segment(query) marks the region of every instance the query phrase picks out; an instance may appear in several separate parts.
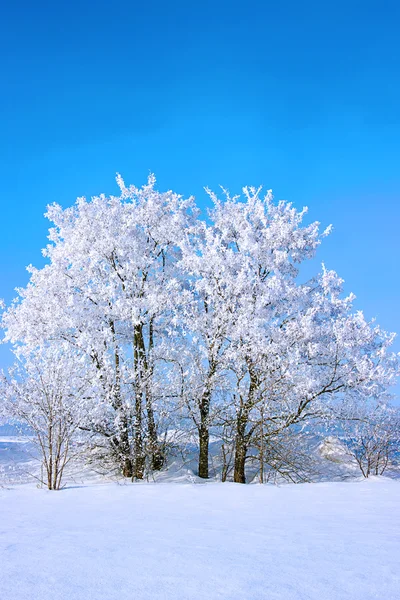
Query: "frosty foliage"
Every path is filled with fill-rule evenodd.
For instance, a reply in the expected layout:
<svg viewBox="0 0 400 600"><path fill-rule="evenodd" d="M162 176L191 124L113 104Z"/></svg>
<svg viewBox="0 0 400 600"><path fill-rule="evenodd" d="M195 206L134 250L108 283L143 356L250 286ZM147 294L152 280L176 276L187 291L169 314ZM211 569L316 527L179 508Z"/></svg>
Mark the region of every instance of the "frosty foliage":
<svg viewBox="0 0 400 600"><path fill-rule="evenodd" d="M15 413L29 424L37 402L37 391L30 389L36 357L45 370L59 358L57 385L68 400L67 421L86 436L88 459L114 464L124 476L141 480L148 472L162 469L174 442L168 431L196 431L199 448L198 475L208 478L210 433L222 440L221 476L241 483L246 481L246 464L258 459L262 481L265 467L287 472L304 470L294 449L300 438L292 433L318 420L330 418L337 404L362 405L367 398L383 398L399 372L398 358L390 349L394 337L352 310L353 295L343 296L341 278L326 268L304 284L298 277L301 264L313 257L328 229L320 234L319 223L304 224L306 209L299 211L286 201L275 202L270 191L263 195L261 188L244 188L242 197L232 197L224 189L222 199L208 190L213 205L206 220L201 220L193 198L186 199L172 192L158 192L153 175L142 188L127 186L118 174L119 196L82 198L66 210L55 204L47 208L47 216L52 223L48 245L43 252L49 261L43 269L30 268L30 281L3 315L5 340L11 342L26 375L8 379L8 406L20 406L20 386L24 386L24 413Z"/></svg>

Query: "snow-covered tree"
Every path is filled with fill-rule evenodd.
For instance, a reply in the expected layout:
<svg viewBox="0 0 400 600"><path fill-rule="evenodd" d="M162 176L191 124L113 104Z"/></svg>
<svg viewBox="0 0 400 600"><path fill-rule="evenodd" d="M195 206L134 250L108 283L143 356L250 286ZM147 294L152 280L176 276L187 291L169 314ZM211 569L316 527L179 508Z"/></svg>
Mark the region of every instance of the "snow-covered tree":
<svg viewBox="0 0 400 600"><path fill-rule="evenodd" d="M244 188L244 198L225 196L223 201L209 191L213 204L206 221L198 220L194 199L156 190L154 176L143 188L127 187L118 175L119 197L80 198L72 208L49 207L47 215L53 224L45 254L49 263L41 270L30 267L31 280L2 318L7 340L25 356L49 347L69 347L79 361L93 387L89 412L86 399L81 405L79 425L106 448L124 476L142 479L146 471L161 469L165 461L163 428L181 429L189 420L196 430L199 442L198 475L208 478L210 431L224 439L224 479L228 472L228 454L232 454L234 482L246 482L246 461L255 459L255 451L272 457L272 444L293 438L285 431L329 414L333 406L345 398L355 402L382 396L399 372L398 357L389 351L394 338L353 310L353 295L344 297L341 278L327 268L305 283L301 278L301 266L315 254L327 230L321 234L318 223L305 224L306 209L299 211L286 201L275 202L270 192L263 196L260 189Z"/></svg>
<svg viewBox="0 0 400 600"><path fill-rule="evenodd" d="M344 394L370 396L383 391L387 385L393 382L398 372L398 361L389 351L393 338L373 324L368 324L361 313L352 313L352 296L342 298L342 282L335 273L324 268L322 274L302 285L299 281L299 265L313 256L320 243L319 224L303 225L305 210L299 212L286 202L275 203L270 193L262 197L259 189L244 189L245 201L227 196L223 203L212 194L214 209L211 214L215 243L207 262L218 272L218 293L223 293L225 310L230 313L230 325L225 334L230 343L225 355L231 375L231 404L236 425L234 481L243 483L245 479L245 464L254 433L259 427L259 414L264 420L263 435L268 439L286 428L323 413L325 406Z"/></svg>
<svg viewBox="0 0 400 600"><path fill-rule="evenodd" d="M21 354L14 366L9 371L8 376L3 376L1 381L2 411L9 421L28 429L32 433L34 442L38 449L45 477L44 482L51 491L60 489L65 468L74 456L76 449L75 442L79 427L84 422L84 412L81 407L86 404L89 412L93 394L92 383L88 382L86 372L75 353L64 345L48 346L29 353Z"/></svg>
<svg viewBox="0 0 400 600"><path fill-rule="evenodd" d="M400 413L399 408L385 403L377 402L372 400L368 402L351 403L342 407L339 438L341 442L345 444L348 454L354 459L365 479L372 475L382 475L388 467L399 464L400 456Z"/></svg>
<svg viewBox="0 0 400 600"><path fill-rule="evenodd" d="M199 447L198 475L203 478L209 478L209 449L210 427L219 422L225 399L229 391L227 353L230 343L230 332L234 316L235 301L226 282L222 255L224 242L215 227L202 222L197 229L197 235L187 239L182 252L183 256L179 266L186 283L182 297L183 301L180 316L181 334L176 345L176 361L182 374L181 398L198 433Z"/></svg>
<svg viewBox="0 0 400 600"><path fill-rule="evenodd" d="M18 345L37 346L49 339L68 342L84 356L89 357L99 376L101 390L98 400L100 409L94 412L91 430L109 441L111 450L120 456L121 469L125 476L141 479L144 473L146 454L150 455L151 468L160 469L164 461L159 447L155 408L163 394L156 371L164 366L162 362L168 323L176 317L176 297L181 284L175 272L175 265L179 255L179 242L190 226L193 203L171 192L161 193L156 190L153 176L143 188L127 187L119 176L120 197L97 196L91 199L80 198L74 206L64 210L58 205L49 206L47 215L54 225L50 232L50 243L44 252L50 263L40 270L31 268L31 280L26 289L19 291L19 298L4 317L7 339Z"/></svg>

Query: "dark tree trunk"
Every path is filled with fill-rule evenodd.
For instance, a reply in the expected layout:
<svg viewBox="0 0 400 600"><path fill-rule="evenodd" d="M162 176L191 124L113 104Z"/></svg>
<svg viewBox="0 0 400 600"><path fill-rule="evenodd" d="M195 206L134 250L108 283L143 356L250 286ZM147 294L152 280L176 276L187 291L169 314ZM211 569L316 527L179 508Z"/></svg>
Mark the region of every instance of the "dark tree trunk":
<svg viewBox="0 0 400 600"><path fill-rule="evenodd" d="M117 435L112 436L110 439L114 453L120 465L121 472L124 477L132 477L133 471L133 466L131 456L131 449L127 426L127 419L122 419L123 421Z"/></svg>
<svg viewBox="0 0 400 600"><path fill-rule="evenodd" d="M209 423L210 401L210 392L209 389L203 394L200 405L200 416L199 439L199 452L198 473L199 477L206 479L209 477Z"/></svg>
<svg viewBox="0 0 400 600"><path fill-rule="evenodd" d="M123 477L132 477L133 469L131 455L131 446L129 436L129 422L128 417L124 410L123 403L121 396L121 384L120 357L114 321L110 320L110 326L115 346L114 355L115 377L113 406L118 415L118 431L113 440L114 445L118 453Z"/></svg>
<svg viewBox="0 0 400 600"><path fill-rule="evenodd" d="M148 433L150 442L151 458L151 466L152 470L157 471L161 470L164 464L165 458L159 442L157 428L154 416L154 410L152 404L151 393L148 385L146 389L146 399L148 423ZM148 381L150 382L153 377L152 351L154 346L154 332L153 325L154 321L152 317L149 324L149 353L148 360L146 360L146 368L148 372ZM145 352L145 345L142 333L142 343L143 349Z"/></svg>
<svg viewBox="0 0 400 600"><path fill-rule="evenodd" d="M250 382L248 393L245 399L241 398L240 406L237 414L236 425L235 448L234 471L234 482L243 484L246 483L245 470L245 465L248 448L252 433L246 431L249 421L250 412L255 403L257 388L257 377L255 373L250 360L248 360L248 366L249 370Z"/></svg>
<svg viewBox="0 0 400 600"><path fill-rule="evenodd" d="M129 436L128 431L128 422L126 417L124 417L120 433L120 442L119 446L120 450L121 460L122 473L124 477L132 477L133 470L131 456L131 452Z"/></svg>
<svg viewBox="0 0 400 600"><path fill-rule="evenodd" d="M132 478L139 480L143 479L144 475L145 461L145 457L143 449L142 422L142 408L141 393L136 393L135 412L134 435L134 455L135 453L134 468Z"/></svg>
<svg viewBox="0 0 400 600"><path fill-rule="evenodd" d="M135 346L137 354L137 364L139 379L142 383L145 379L144 389L147 418L147 430L151 459L151 469L157 471L163 467L165 459L158 440L157 426L155 421L150 388L150 384L153 374L153 370L151 362L151 353L154 344L153 333L153 320L151 320L149 326L149 337L148 354L147 356L142 324L135 327Z"/></svg>
<svg viewBox="0 0 400 600"><path fill-rule="evenodd" d="M151 456L151 466L152 470L157 471L161 470L164 464L165 459L158 440L157 429L155 422L154 416L154 412L150 401L147 400L147 408L148 430L149 441Z"/></svg>
<svg viewBox="0 0 400 600"><path fill-rule="evenodd" d="M209 453L209 433L207 424L203 425L203 423L199 431L199 452L198 473L199 477L206 479L209 477L209 467L208 463Z"/></svg>
<svg viewBox="0 0 400 600"><path fill-rule="evenodd" d="M135 326L134 345L135 380L135 408L134 431L134 452L135 456L134 465L134 471L131 479L143 479L145 463L145 458L143 445L142 424L142 392L143 368L143 360L141 344L141 326Z"/></svg>
<svg viewBox="0 0 400 600"><path fill-rule="evenodd" d="M213 387L213 379L215 375L217 367L215 360L210 360L205 389L202 396L199 407L200 411L200 426L198 427L199 435L199 451L198 472L198 476L205 479L209 478L209 425L211 396Z"/></svg>
<svg viewBox="0 0 400 600"><path fill-rule="evenodd" d="M247 421L247 419L243 413L239 413L237 420L237 425L235 449L234 468L234 482L243 484L246 483L245 472L245 464L247 452L247 442L245 432Z"/></svg>
<svg viewBox="0 0 400 600"><path fill-rule="evenodd" d="M133 471L132 461L130 457L126 457L124 461L123 460L122 471L123 477L130 478L132 477Z"/></svg>

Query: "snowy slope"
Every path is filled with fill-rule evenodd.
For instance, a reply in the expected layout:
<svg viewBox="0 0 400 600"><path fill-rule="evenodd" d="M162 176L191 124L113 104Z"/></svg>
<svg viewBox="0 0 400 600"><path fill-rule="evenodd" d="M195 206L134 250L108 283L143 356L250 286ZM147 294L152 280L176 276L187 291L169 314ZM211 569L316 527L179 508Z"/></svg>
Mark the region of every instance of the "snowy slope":
<svg viewBox="0 0 400 600"><path fill-rule="evenodd" d="M370 481L273 486L265 485L149 483L124 485L106 484L67 488L59 492L50 492L28 485L0 489L0 597L9 600L210 600L218 599L237 600L370 600L374 599L399 600L400 596L400 482L385 479Z"/></svg>

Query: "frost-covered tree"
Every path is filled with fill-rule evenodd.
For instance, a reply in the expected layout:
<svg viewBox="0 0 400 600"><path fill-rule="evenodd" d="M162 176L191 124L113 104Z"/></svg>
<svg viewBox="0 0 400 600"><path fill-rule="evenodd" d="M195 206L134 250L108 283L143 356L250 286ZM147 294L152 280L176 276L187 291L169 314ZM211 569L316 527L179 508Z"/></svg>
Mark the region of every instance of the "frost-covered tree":
<svg viewBox="0 0 400 600"><path fill-rule="evenodd" d="M207 260L219 274L218 289L224 291L225 307L231 314L230 325L227 334L229 345L225 358L228 362L231 375L231 403L236 427L235 440L234 481L245 483L245 464L254 433L259 429L259 414L263 415L265 437L273 437L286 428L322 413L325 407L343 394L368 396L383 391L386 385L393 382L398 370L398 360L388 351L394 337L367 323L361 313L352 313L352 296L342 298L342 282L334 272L323 269L322 274L303 284L299 282L299 265L313 256L322 238L318 232L319 224L303 225L305 210L299 212L286 202L275 203L270 193L262 197L259 189L244 189L245 199L226 197L222 203L213 194L214 208L211 214L216 242L213 253Z"/></svg>
<svg viewBox="0 0 400 600"><path fill-rule="evenodd" d="M163 396L157 369L165 367L162 360L166 345L165 339L170 321L176 317L176 297L181 284L174 268L179 257L179 242L190 226L193 203L171 192L161 193L156 190L153 176L143 188L127 187L119 176L120 197L97 196L88 201L81 197L73 207L64 210L58 205L49 206L47 215L54 225L50 232L50 243L44 252L50 263L40 270L30 268L31 280L26 289L19 291L19 298L4 316L6 338L15 344L30 346L45 343L48 339L68 342L92 363L98 374L101 385L98 401L99 410L94 412L90 429L107 440L113 453L120 456L121 470L125 476L142 479L148 454L152 469L160 469L164 461L158 442L156 406Z"/></svg>
<svg viewBox="0 0 400 600"><path fill-rule="evenodd" d="M372 475L382 475L389 466L398 466L400 458L400 411L397 407L371 400L372 401L345 404L340 413L341 420L339 426L339 439L346 446L348 454L354 459L365 479Z"/></svg>
<svg viewBox="0 0 400 600"><path fill-rule="evenodd" d="M45 478L43 482L51 491L60 489L65 468L74 456L76 449L75 443L78 430L84 419L82 407L85 403L89 411L93 392L92 383L87 381L87 375L77 356L65 345L50 346L20 355L16 363L9 371L8 376L2 376L1 386L3 415L17 426L21 425L31 433L40 457Z"/></svg>
<svg viewBox="0 0 400 600"><path fill-rule="evenodd" d="M325 269L307 282L300 280L302 264L313 257L327 231L320 233L318 223L305 224L306 210L298 211L289 202L275 202L270 192L263 196L260 189L244 188L244 198L225 196L222 201L209 191L213 204L206 221L200 221L192 197L187 200L172 192L157 192L153 176L143 188L127 187L118 175L119 197L80 198L72 208L49 207L47 215L53 224L45 254L49 263L41 270L30 268L30 282L2 317L7 339L26 356L40 348L68 346L79 361L93 387L90 412L84 399L79 416L80 427L116 461L123 476L142 479L147 471L164 467L165 426L176 430L188 427L197 431L199 446L198 475L208 478L210 432L223 438L223 478L227 478L231 459L234 482L246 482L246 462L258 457L262 465L272 453L274 440L281 454L283 440L292 438L292 429L328 414L335 404L345 398L360 403L371 397L380 397L399 374L398 358L389 351L394 338L352 309L353 296L343 297L341 278Z"/></svg>
<svg viewBox="0 0 400 600"><path fill-rule="evenodd" d="M234 316L235 301L227 284L221 254L224 242L215 227L202 222L197 229L197 235L187 239L183 249L180 267L186 283L182 296L183 300L180 321L182 333L176 346L176 361L182 374L181 398L197 430L199 443L198 475L203 478L209 478L209 448L210 428L219 421L226 397L229 392L227 353L230 343L230 333Z"/></svg>

